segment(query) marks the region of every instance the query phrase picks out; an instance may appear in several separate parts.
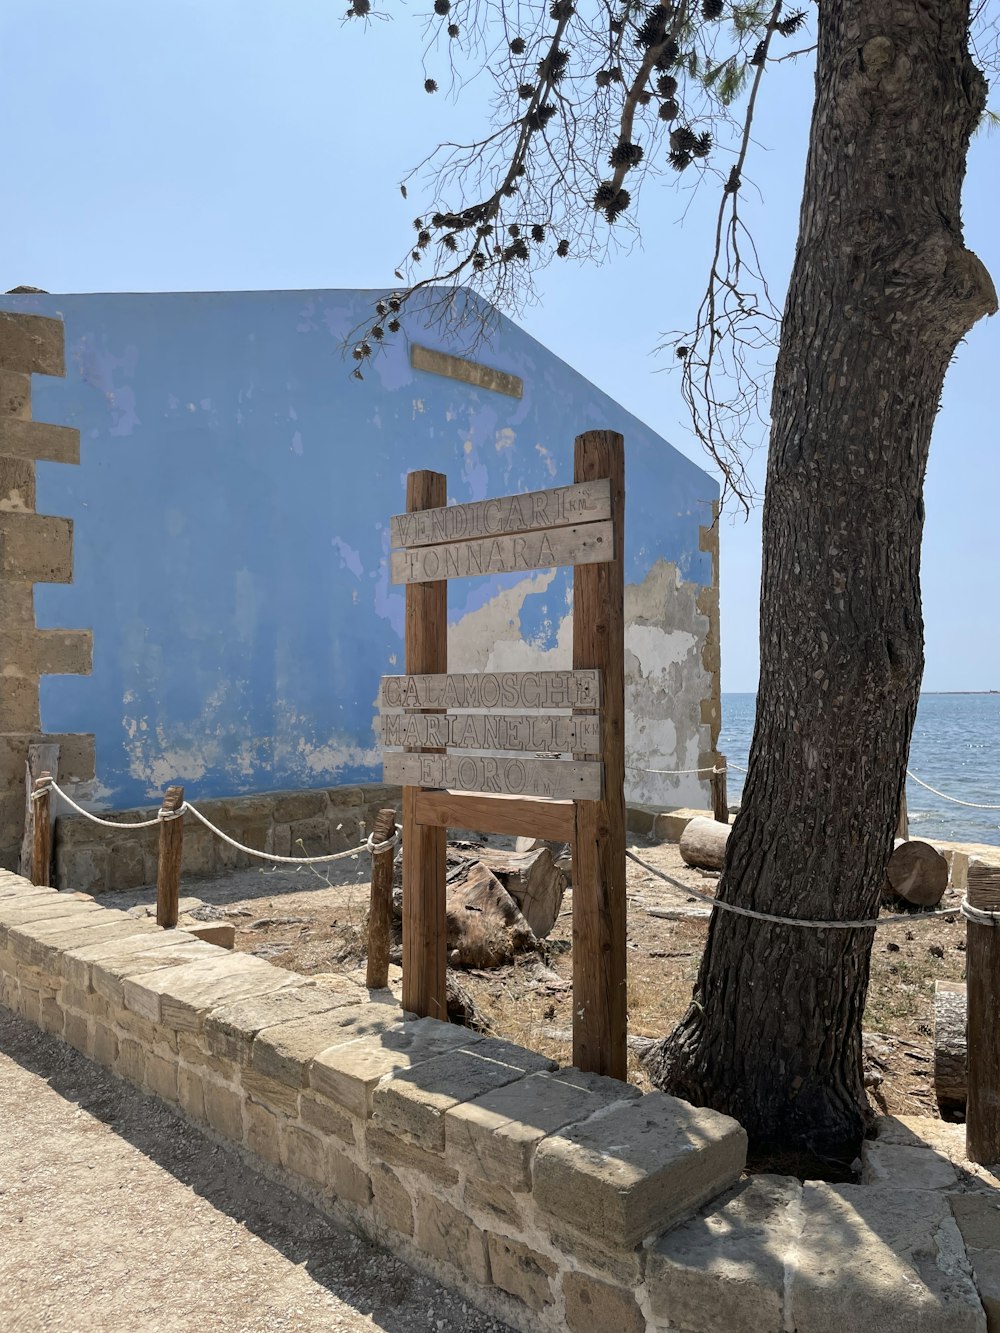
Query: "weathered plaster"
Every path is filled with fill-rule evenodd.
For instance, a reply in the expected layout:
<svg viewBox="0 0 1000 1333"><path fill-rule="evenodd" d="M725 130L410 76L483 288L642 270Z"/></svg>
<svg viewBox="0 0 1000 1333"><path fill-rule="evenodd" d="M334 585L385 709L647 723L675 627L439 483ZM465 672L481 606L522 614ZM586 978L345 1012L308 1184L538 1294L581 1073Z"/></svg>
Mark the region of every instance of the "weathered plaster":
<svg viewBox="0 0 1000 1333"><path fill-rule="evenodd" d="M94 675L42 681L41 722L54 733L86 728L97 733L98 799L121 808L155 799L169 782L185 783L193 800L268 789L373 781L381 776L372 707L380 674L403 669L404 590L388 582L388 519L404 507L406 471L419 466L447 473L449 502L462 502L572 482L574 435L589 429L618 429L626 439L626 582L641 590L660 562L676 571L677 584L711 599L714 555L698 541L719 492L714 480L506 318L491 315L492 338L476 359L524 384L520 399L411 367L403 342L384 349L359 385L342 358L343 341L369 312L376 293L348 291L140 295L6 296L4 307L65 319L67 379L35 381L35 417L80 428L82 448L79 468L37 465L38 508L73 519L73 586L37 589L38 627L94 626ZM571 570L453 581L449 589L453 667L468 670L570 660ZM640 598L644 628L629 650L643 698L667 712L658 720L635 704L631 731L661 767L687 767L692 746L713 749L704 701L715 696L700 677L670 691L652 682L697 664L712 609L693 619L684 597L657 611ZM34 577L66 574L69 534L45 522L46 565ZM455 355L469 352L447 329L412 329L422 345ZM703 803L692 790L677 789L676 800ZM645 786L651 802L671 793ZM18 383L10 400L21 411Z"/></svg>

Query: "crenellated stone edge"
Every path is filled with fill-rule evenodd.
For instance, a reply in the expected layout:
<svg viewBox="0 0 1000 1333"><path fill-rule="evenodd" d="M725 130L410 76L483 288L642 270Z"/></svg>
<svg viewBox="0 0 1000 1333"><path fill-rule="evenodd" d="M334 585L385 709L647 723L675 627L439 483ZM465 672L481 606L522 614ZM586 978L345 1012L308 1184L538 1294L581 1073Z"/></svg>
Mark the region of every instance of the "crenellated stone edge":
<svg viewBox="0 0 1000 1333"><path fill-rule="evenodd" d="M25 768L32 743L60 741L60 768L64 780L89 783L95 776L93 737L88 736L56 737L42 733L39 699L40 677L50 674L90 674L93 638L89 630L40 629L35 626L34 583L72 583L73 573L73 527L71 519L36 513L36 463L41 462L75 464L79 462L79 432L71 428L32 420L31 375L63 376L65 372L63 321L39 315L0 311L0 729L0 867L18 866L25 812ZM63 764L62 742L68 750Z"/></svg>
<svg viewBox="0 0 1000 1333"><path fill-rule="evenodd" d="M535 1053L446 1024L401 1014L388 992L368 992L350 979L321 983L103 907L87 896L38 888L0 871L0 1002L152 1094L283 1182L518 1329L549 1333L606 1330L623 1333L842 1333L842 1329L984 1333L987 1325L969 1261L987 1284L999 1247L987 1197L905 1188L824 1185L775 1176L741 1177L746 1143L742 1128L725 1116L549 1062Z"/></svg>

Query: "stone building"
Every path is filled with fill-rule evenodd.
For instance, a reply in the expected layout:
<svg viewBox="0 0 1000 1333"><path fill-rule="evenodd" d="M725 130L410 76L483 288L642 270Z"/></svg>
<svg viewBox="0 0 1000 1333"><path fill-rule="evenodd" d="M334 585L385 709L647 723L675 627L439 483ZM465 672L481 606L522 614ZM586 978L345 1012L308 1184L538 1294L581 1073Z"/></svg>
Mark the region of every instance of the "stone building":
<svg viewBox="0 0 1000 1333"><path fill-rule="evenodd" d="M155 803L168 783L181 782L195 801L270 791L354 787L381 777L375 718L379 675L402 669L403 590L388 581L389 516L403 509L406 470L429 467L447 473L449 501L461 502L570 482L574 435L592 428L615 428L626 438L626 631L628 800L662 807L708 803L704 778L647 772L704 768L715 761L719 723L717 485L708 475L508 319L492 313L488 338L472 351L443 323L411 328L354 380L344 342L369 315L376 294L360 290L187 294L13 294L0 298L0 865L15 865L23 820L25 759L30 741L47 735L60 743L59 781L93 808L118 809ZM453 581L449 591L449 663L456 672L570 665L571 569Z"/></svg>

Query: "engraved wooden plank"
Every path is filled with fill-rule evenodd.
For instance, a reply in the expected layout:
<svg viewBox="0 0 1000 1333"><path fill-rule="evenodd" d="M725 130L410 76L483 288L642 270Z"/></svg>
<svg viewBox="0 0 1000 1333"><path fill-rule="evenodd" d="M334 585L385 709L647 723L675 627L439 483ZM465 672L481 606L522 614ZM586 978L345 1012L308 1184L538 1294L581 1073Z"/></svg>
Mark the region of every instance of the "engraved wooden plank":
<svg viewBox="0 0 1000 1333"><path fill-rule="evenodd" d="M505 795L486 795L439 790L418 790L415 800L415 817L418 824L512 836L527 836L562 842L571 842L575 834L575 807L574 802Z"/></svg>
<svg viewBox="0 0 1000 1333"><path fill-rule="evenodd" d="M579 754L587 756L600 754L600 720L598 714L575 716L554 714L456 713L445 714L389 712L380 717L382 746L420 748L426 747L471 750Z"/></svg>
<svg viewBox="0 0 1000 1333"><path fill-rule="evenodd" d="M384 711L407 709L512 709L599 708L601 699L600 674L599 670L396 675L382 677L380 685L380 708Z"/></svg>
<svg viewBox="0 0 1000 1333"><path fill-rule="evenodd" d="M390 557L392 583L401 584L419 583L458 577L512 573L563 566L592 564L612 560L613 532L610 520L515 535L438 544L392 551Z"/></svg>
<svg viewBox="0 0 1000 1333"><path fill-rule="evenodd" d="M602 765L595 762L472 756L468 755L390 753L384 757L384 782L410 787L443 788L464 791L569 799L599 800L602 788Z"/></svg>
<svg viewBox="0 0 1000 1333"><path fill-rule="evenodd" d="M513 535L533 531L605 520L611 517L610 480L601 480L475 502L397 515L390 519L390 543L393 548L421 546L462 540Z"/></svg>
<svg viewBox="0 0 1000 1333"><path fill-rule="evenodd" d="M523 396L523 382L520 377L476 362L416 344L411 344L411 364L414 369L423 370L519 399Z"/></svg>

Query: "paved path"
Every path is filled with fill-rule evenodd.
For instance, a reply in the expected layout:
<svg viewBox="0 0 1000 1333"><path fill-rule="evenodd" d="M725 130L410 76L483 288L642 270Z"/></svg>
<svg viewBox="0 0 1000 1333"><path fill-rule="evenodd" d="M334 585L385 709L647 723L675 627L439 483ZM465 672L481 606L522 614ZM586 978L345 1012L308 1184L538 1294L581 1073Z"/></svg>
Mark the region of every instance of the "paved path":
<svg viewBox="0 0 1000 1333"><path fill-rule="evenodd" d="M6 1333L308 1333L506 1333L506 1328L329 1219L204 1137L167 1108L0 1007L0 1328Z"/></svg>

